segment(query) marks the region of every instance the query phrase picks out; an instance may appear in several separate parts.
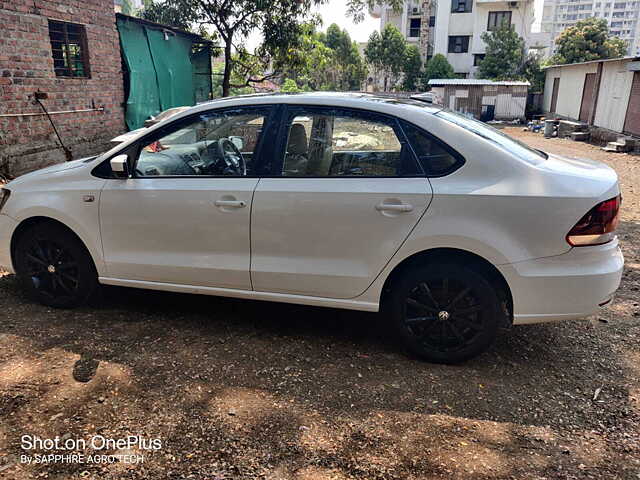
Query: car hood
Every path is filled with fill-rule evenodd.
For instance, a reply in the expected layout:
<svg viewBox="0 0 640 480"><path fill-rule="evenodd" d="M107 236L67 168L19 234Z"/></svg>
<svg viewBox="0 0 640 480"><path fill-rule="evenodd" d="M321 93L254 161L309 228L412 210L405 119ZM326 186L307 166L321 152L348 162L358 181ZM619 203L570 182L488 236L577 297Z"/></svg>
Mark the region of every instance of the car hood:
<svg viewBox="0 0 640 480"><path fill-rule="evenodd" d="M88 161L92 160L98 156L91 156L67 162L65 162L53 165L22 175L8 183L7 186L9 187L18 185L23 182L37 176L49 175L78 168L86 165Z"/></svg>

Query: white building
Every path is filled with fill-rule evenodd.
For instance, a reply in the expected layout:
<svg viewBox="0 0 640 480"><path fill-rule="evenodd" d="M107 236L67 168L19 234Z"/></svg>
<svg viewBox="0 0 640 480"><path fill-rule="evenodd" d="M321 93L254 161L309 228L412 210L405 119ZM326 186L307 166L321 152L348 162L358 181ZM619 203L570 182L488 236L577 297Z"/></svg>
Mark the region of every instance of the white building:
<svg viewBox="0 0 640 480"><path fill-rule="evenodd" d="M445 55L457 74L463 78L475 78L478 64L485 54L485 45L481 38L482 33L497 27L504 21L509 22L518 34L523 37L527 46L530 44L531 26L534 20L534 0L501 1L497 0L444 0L425 2L414 0L406 0L402 11L395 11L391 6L377 6L369 12L375 18L380 18L382 30L389 23L394 24L408 41L419 46L424 57L440 53ZM424 4L430 4L428 28L422 22L427 16L422 14ZM427 53L420 38L427 30L429 47Z"/></svg>
<svg viewBox="0 0 640 480"><path fill-rule="evenodd" d="M606 19L609 27L610 33L626 41L629 46L628 55L635 55L640 54L640 24L639 20L640 8L640 1L568 0L544 0L541 28L542 32L549 34L551 51L555 49L555 40L560 33L568 27L573 26L579 20L593 17Z"/></svg>

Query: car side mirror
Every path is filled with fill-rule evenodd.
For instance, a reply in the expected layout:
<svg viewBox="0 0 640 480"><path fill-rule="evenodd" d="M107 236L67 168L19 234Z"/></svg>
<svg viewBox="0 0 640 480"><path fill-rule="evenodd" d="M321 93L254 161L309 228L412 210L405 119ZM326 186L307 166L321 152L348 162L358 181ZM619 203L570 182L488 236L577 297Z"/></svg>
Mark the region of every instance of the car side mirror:
<svg viewBox="0 0 640 480"><path fill-rule="evenodd" d="M115 176L119 178L126 178L129 176L128 155L124 154L120 154L115 156L116 157L111 158L110 163L111 169Z"/></svg>

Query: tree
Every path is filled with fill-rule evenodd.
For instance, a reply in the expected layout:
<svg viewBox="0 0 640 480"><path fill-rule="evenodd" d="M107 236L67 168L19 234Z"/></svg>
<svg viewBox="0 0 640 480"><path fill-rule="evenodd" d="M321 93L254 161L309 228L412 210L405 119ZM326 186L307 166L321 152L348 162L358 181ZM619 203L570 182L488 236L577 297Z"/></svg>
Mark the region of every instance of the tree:
<svg viewBox="0 0 640 480"><path fill-rule="evenodd" d="M121 9L121 13L125 15L129 15L130 16L135 14L134 10L130 0L123 0Z"/></svg>
<svg viewBox="0 0 640 480"><path fill-rule="evenodd" d="M398 29L393 24L387 24L382 32L380 42L380 58L382 70L385 74L384 83L384 91L388 91L391 88L395 87L403 70L406 56L407 42Z"/></svg>
<svg viewBox="0 0 640 480"><path fill-rule="evenodd" d="M231 80L234 68L237 66L247 71L254 70L252 66L240 63L250 55L257 61L261 61L264 71L275 56L295 55L297 43L301 34L302 25L308 17L312 4L321 3L323 0L163 0L149 11L144 13L144 17L150 20L169 24L183 28L193 28L194 25L200 29L211 27L215 29L223 45L225 59L222 83L222 96L228 96L232 86L242 87L261 82L277 75L277 71L258 77L254 75L247 77L239 84L232 84ZM259 29L263 35L263 44L252 54L247 51L242 42L251 32ZM239 55L234 58L233 53L234 49Z"/></svg>
<svg viewBox="0 0 640 480"><path fill-rule="evenodd" d="M370 35L364 50L365 61L370 65L372 70L375 84L378 84L379 75L383 68L383 59L382 40L378 31L374 30Z"/></svg>
<svg viewBox="0 0 640 480"><path fill-rule="evenodd" d="M418 81L421 73L422 61L419 49L415 45L411 45L406 49L404 67L403 91L415 91L418 87Z"/></svg>
<svg viewBox="0 0 640 480"><path fill-rule="evenodd" d="M352 41L349 34L346 30L340 30L339 26L334 23L328 27L326 34L321 36L321 40L333 53L334 58L333 65L334 80L335 88L341 90L351 90L359 88L366 74L366 69L358 49L357 43Z"/></svg>
<svg viewBox="0 0 640 480"><path fill-rule="evenodd" d="M426 61L424 71L421 77L421 82L422 88L426 90L431 89L428 85L429 80L434 79L444 79L455 78L455 74L454 69L443 54L435 54L430 60Z"/></svg>
<svg viewBox="0 0 640 480"><path fill-rule="evenodd" d="M552 62L556 64L576 63L593 60L620 57L626 53L627 45L623 40L609 35L606 20L592 17L578 21L575 25L564 30L555 40L557 52L552 58Z"/></svg>
<svg viewBox="0 0 640 480"><path fill-rule="evenodd" d="M365 16L365 11L372 9L377 6L389 5L397 11L401 11L405 0L346 0L347 8L347 14L353 18L356 23L357 23L363 20Z"/></svg>
<svg viewBox="0 0 640 480"><path fill-rule="evenodd" d="M527 80L531 84L529 88L531 92L539 93L544 91L545 73L542 69L542 60L539 54L530 53L525 60L522 69L522 77Z"/></svg>
<svg viewBox="0 0 640 480"><path fill-rule="evenodd" d="M485 57L480 63L478 73L480 78L499 80L512 80L520 77L524 60L524 41L517 33L507 22L503 22L497 29L482 34L481 37L486 44Z"/></svg>
<svg viewBox="0 0 640 480"><path fill-rule="evenodd" d="M281 92L288 93L298 93L302 91L304 91L303 90L299 88L295 80L291 79L286 79L280 89Z"/></svg>

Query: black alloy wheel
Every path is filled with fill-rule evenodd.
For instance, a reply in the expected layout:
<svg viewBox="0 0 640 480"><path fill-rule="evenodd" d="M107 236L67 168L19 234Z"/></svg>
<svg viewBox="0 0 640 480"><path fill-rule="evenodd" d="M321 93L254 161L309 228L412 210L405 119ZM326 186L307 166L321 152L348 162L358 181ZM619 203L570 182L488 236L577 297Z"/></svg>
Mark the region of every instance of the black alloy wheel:
<svg viewBox="0 0 640 480"><path fill-rule="evenodd" d="M494 288L483 276L474 269L459 264L438 264L414 269L401 279L393 294L392 311L397 332L406 347L415 354L427 360L439 363L456 363L470 358L486 350L496 337L499 323L499 300Z"/></svg>

